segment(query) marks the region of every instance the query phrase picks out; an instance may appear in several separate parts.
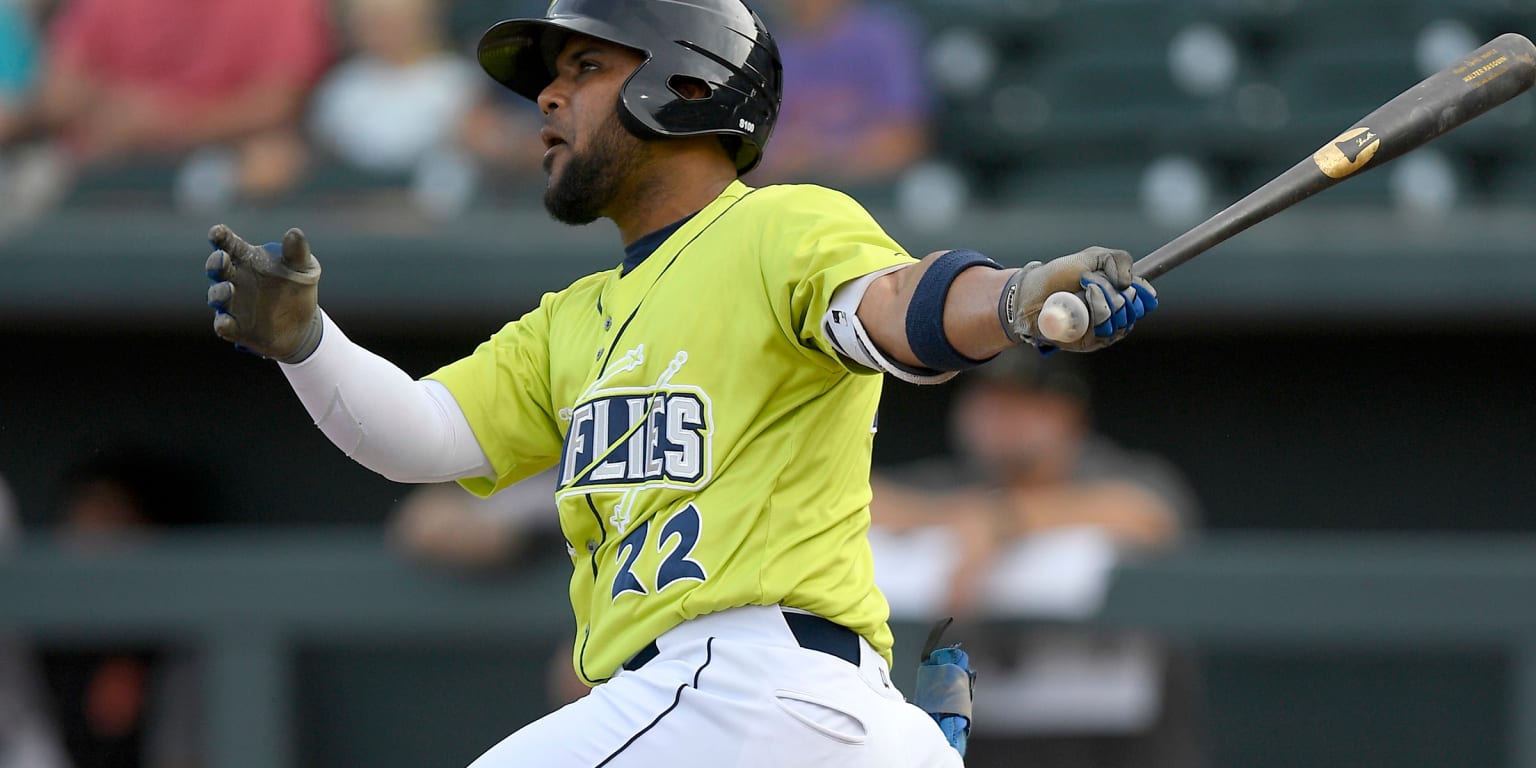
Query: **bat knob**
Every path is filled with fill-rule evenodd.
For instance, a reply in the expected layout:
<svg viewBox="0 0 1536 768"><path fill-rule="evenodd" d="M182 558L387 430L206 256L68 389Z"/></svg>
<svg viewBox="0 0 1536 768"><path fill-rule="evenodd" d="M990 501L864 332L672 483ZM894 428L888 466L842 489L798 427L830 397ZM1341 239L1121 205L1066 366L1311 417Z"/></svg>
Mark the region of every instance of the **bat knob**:
<svg viewBox="0 0 1536 768"><path fill-rule="evenodd" d="M1081 298L1072 292L1055 292L1044 302L1037 318L1036 325L1041 335L1050 340L1059 343L1069 343L1077 341L1088 331L1090 324L1090 316L1088 308Z"/></svg>

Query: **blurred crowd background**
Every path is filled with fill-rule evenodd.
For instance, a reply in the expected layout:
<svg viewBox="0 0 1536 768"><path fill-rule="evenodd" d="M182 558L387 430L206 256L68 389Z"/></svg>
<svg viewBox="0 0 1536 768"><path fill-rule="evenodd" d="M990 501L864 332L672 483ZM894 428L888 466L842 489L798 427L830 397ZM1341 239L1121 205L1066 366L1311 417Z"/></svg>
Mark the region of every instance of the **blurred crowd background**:
<svg viewBox="0 0 1536 768"><path fill-rule="evenodd" d="M897 203L912 223L943 230L971 204L1132 205L1153 222L1188 225L1266 180L1373 107L1502 31L1517 30L1532 14L1524 0L1360 0L1343 5L1309 0L1037 0L861 3L770 0L762 9L780 38L791 88L770 161L754 179L758 184L789 179L833 182ZM12 228L59 206L167 206L208 215L259 205L376 204L393 193L427 218L450 219L477 205L525 202L536 175L535 122L532 107L491 87L472 59L477 35L500 18L542 12L542 3L511 0L288 0L273 4L213 3L189 8L158 1L7 0L0 8L0 129L5 219ZM1530 198L1531 150L1500 137L1534 119L1526 99L1488 124L1470 128L1340 195L1382 202L1416 216L1445 216L1459 207Z"/></svg>
<svg viewBox="0 0 1536 768"><path fill-rule="evenodd" d="M203 659L219 615L196 630L166 618L162 632L73 633L88 617L24 629L40 602L69 607L68 591L26 596L6 584L94 557L154 572L155 541L192 537L191 557L271 558L317 529L362 542L397 576L503 588L567 567L544 476L482 502L451 486L399 487L350 463L313 428L276 368L215 339L203 300L207 227L222 222L257 242L303 226L326 270L320 301L352 337L419 376L458 356L573 277L614 264L621 249L607 223L572 231L543 216L537 112L478 71L473 43L496 20L544 12L534 0L0 0L0 546L0 667L0 768L232 766L207 700L225 695ZM1518 655L1536 614L1501 615L1477 641L1424 615L1422 637L1309 644L1307 599L1262 632L1201 640L1220 619L1196 602L1166 607L1160 629L1095 623L1122 575L1161 563L1306 580L1270 561L1221 560L1231 542L1358 547L1362 574L1339 589L1381 589L1383 615L1412 615L1413 571L1370 570L1378 546L1408 537L1431 560L1445 551L1506 554L1536 530L1535 403L1521 365L1536 341L1536 101L1528 94L1418 151L1297 206L1158 281L1166 304L1129 342L1085 359L1013 355L942 388L888 384L877 443L872 542L896 620L916 627L949 615L982 669L971 766L1529 766L1536 753L1536 659ZM1299 161L1377 106L1503 32L1536 32L1536 1L1518 0L758 0L786 58L784 111L754 184L817 181L854 193L911 252L970 246L1012 265L1100 244L1144 254ZM423 623L411 643L343 625L327 644L292 641L283 696L293 765L463 765L503 734L574 695L563 635L509 641ZM114 596L151 625L178 600L173 592ZM1476 590L1457 596L1470 617L1493 616L1497 602ZM504 610L567 611L557 590ZM1491 565L1471 572L1497 585L1525 585Z"/></svg>

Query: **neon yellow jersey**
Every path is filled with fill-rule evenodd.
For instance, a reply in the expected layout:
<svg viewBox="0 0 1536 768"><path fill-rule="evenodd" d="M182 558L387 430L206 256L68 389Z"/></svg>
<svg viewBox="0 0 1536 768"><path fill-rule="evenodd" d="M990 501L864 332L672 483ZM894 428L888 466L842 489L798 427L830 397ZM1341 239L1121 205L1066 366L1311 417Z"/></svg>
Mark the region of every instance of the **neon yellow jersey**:
<svg viewBox="0 0 1536 768"><path fill-rule="evenodd" d="M686 619L735 606L779 604L810 611L857 631L890 661L889 605L875 586L868 538L872 431L883 379L843 360L820 328L835 288L870 272L913 261L853 199L817 186L748 187L736 181L627 275L618 268L584 277L496 333L469 356L430 374L453 393L498 476L462 482L483 496L558 463L557 509L575 566L569 588L577 626L572 662L581 680L598 684L647 643Z"/></svg>

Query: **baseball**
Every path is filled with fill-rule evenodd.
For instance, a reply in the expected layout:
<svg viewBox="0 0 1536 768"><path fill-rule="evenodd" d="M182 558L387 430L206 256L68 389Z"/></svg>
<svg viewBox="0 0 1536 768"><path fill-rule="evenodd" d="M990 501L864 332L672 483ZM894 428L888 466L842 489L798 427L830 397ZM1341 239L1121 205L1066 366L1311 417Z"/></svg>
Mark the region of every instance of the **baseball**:
<svg viewBox="0 0 1536 768"><path fill-rule="evenodd" d="M1082 337L1089 327L1090 315L1085 303L1077 295L1067 292L1056 292L1047 298L1037 318L1037 326L1042 335L1052 341L1063 343L1073 342Z"/></svg>

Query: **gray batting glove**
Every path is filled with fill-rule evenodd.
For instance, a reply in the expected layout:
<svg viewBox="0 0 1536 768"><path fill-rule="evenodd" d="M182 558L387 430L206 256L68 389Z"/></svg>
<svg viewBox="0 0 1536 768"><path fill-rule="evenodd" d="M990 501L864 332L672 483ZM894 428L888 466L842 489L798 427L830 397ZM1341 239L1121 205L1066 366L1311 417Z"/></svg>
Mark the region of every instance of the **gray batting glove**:
<svg viewBox="0 0 1536 768"><path fill-rule="evenodd" d="M207 304L215 310L214 331L220 337L258 355L288 363L302 362L317 348L321 337L322 320L317 307L317 284L322 271L300 229L288 229L281 244L270 243L260 247L250 245L221 223L209 231L209 242L215 249L206 262L206 274L213 283L207 292Z"/></svg>
<svg viewBox="0 0 1536 768"><path fill-rule="evenodd" d="M1127 294L1134 295L1131 255L1127 252L1095 246L1045 262L1031 262L1012 276L1006 284L999 300L998 313L1004 331L1014 343L1084 352L1094 351L1109 346L1129 332L1129 325L1124 322L1117 324L1112 320L1126 317ZM1038 331L1037 320L1045 299L1059 291L1076 293L1084 299L1090 314L1090 326L1096 329L1074 342L1060 343L1043 338ZM1102 328L1109 335L1099 335Z"/></svg>

